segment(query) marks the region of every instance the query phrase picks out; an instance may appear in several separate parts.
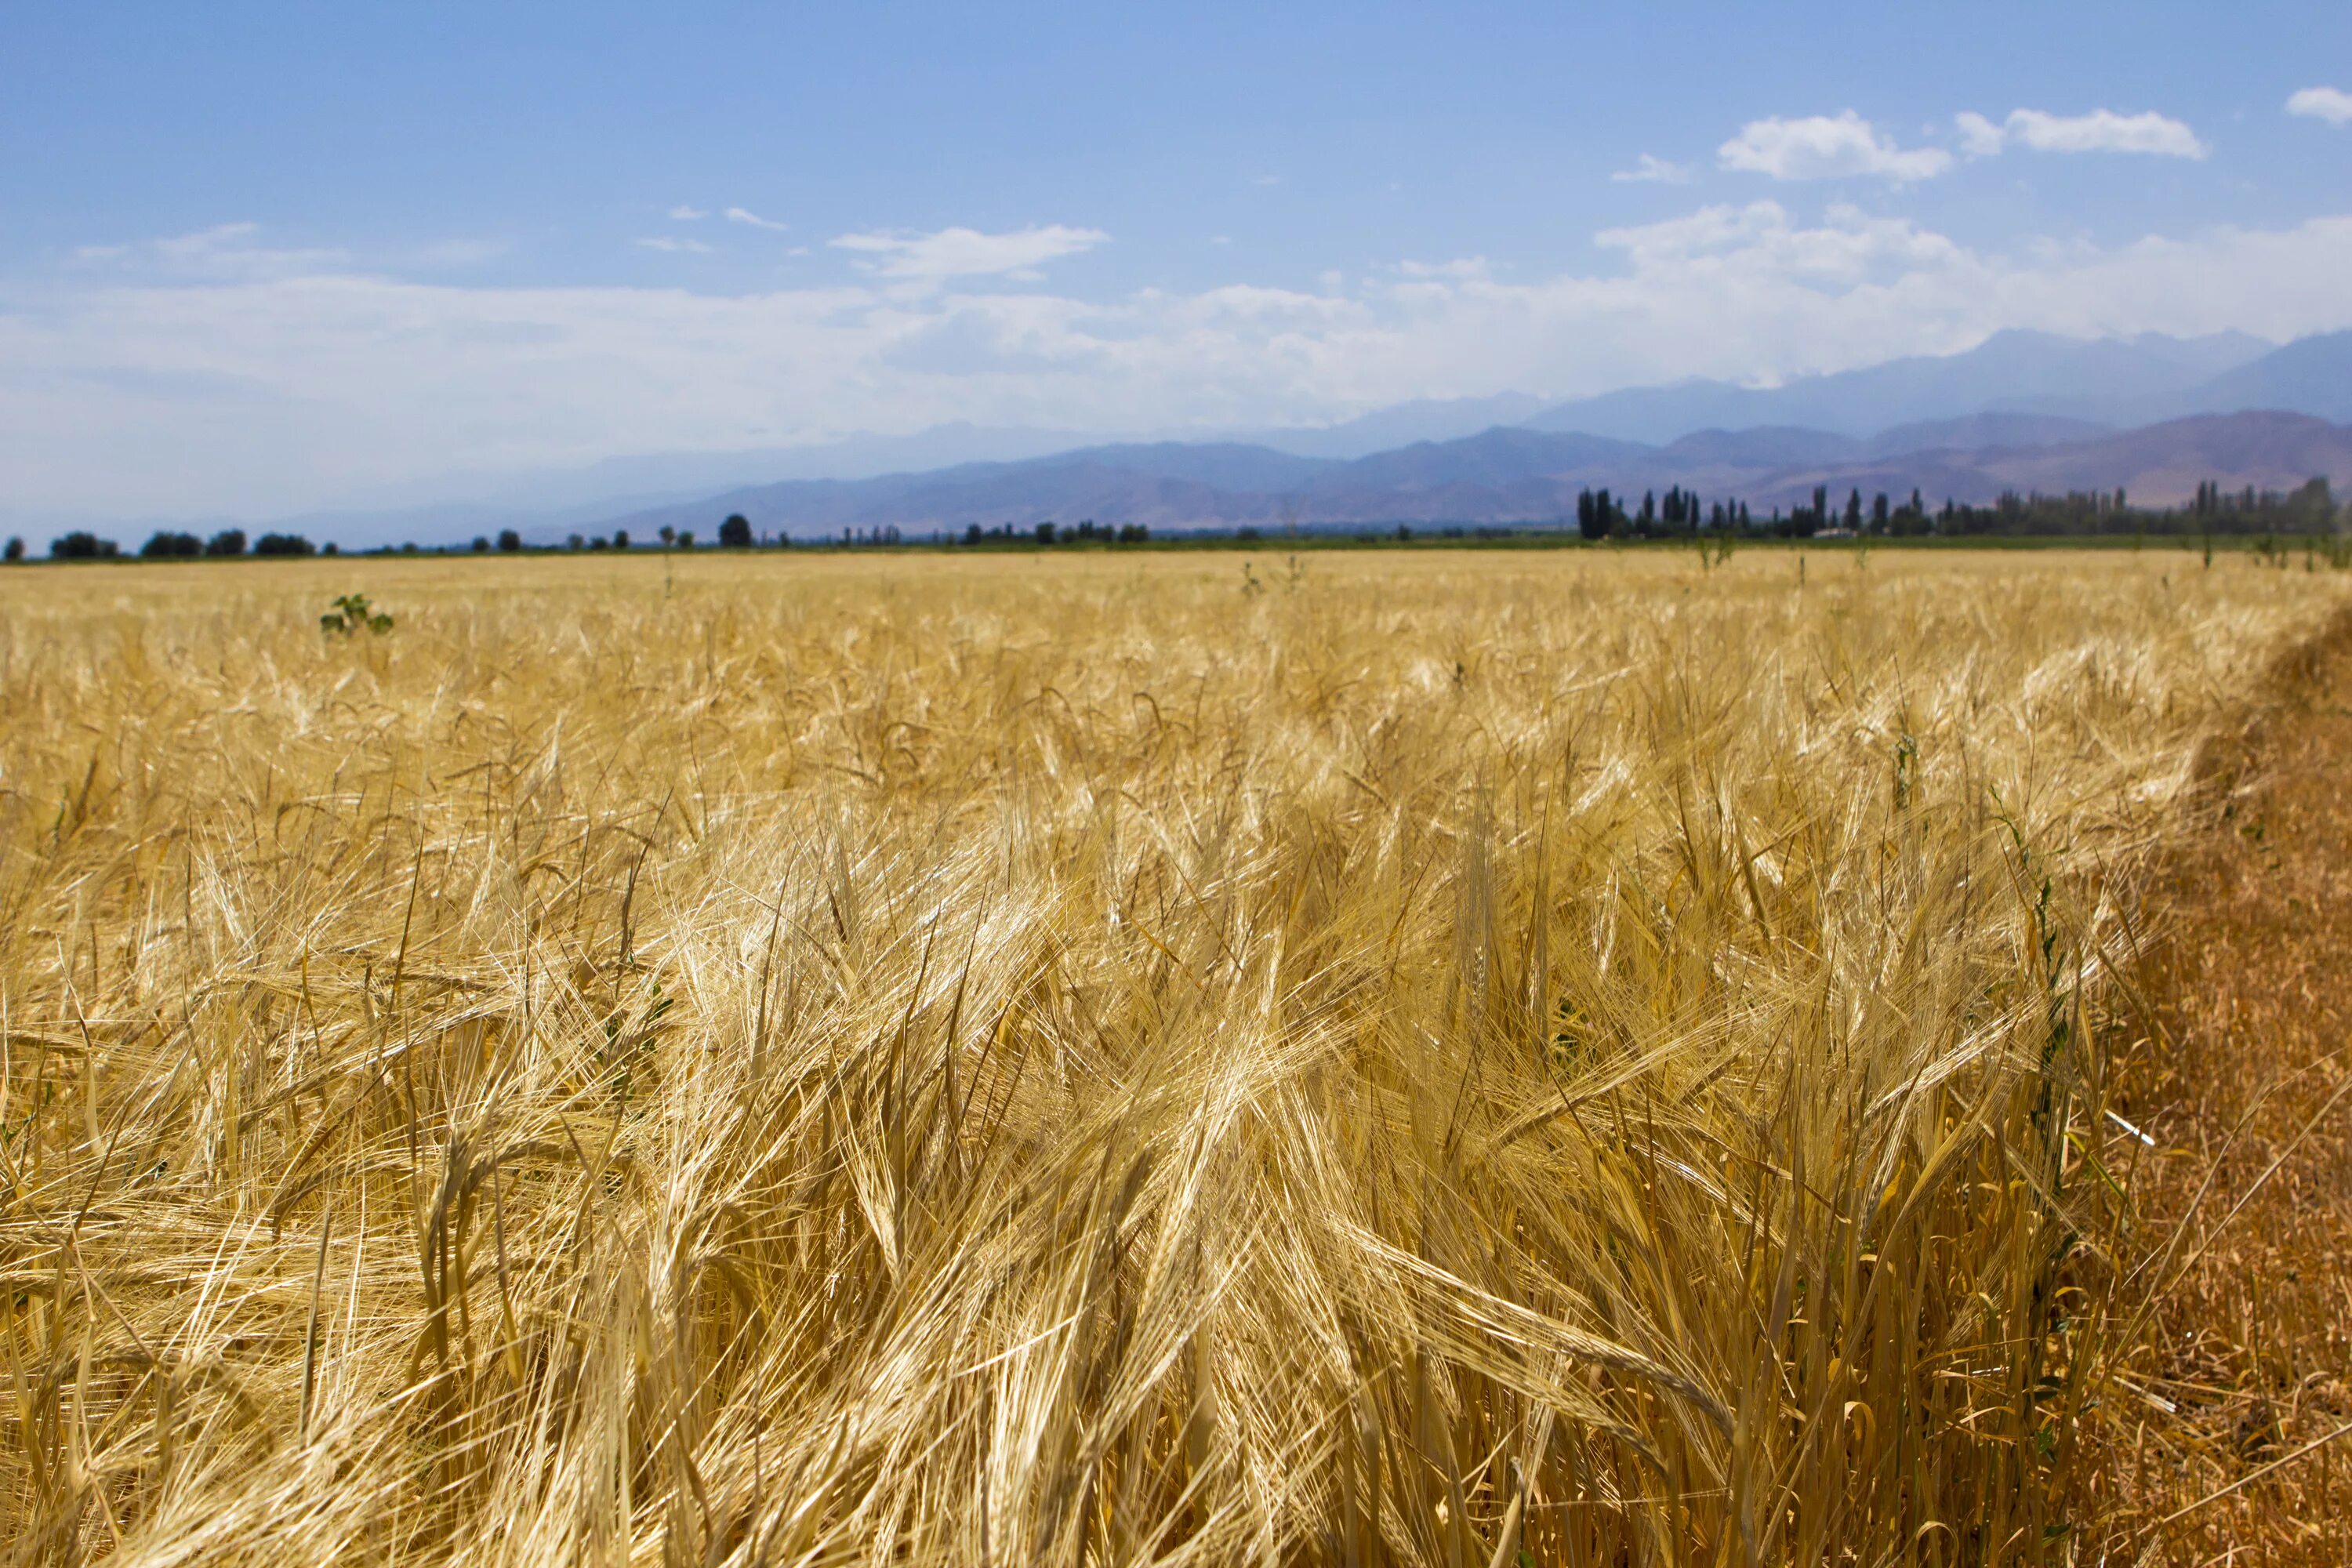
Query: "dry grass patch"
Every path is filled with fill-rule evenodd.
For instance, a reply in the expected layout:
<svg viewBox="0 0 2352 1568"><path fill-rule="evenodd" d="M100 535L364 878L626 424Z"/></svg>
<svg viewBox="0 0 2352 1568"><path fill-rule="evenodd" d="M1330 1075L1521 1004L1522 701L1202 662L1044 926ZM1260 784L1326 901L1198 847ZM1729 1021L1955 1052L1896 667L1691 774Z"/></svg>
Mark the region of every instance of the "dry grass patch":
<svg viewBox="0 0 2352 1568"><path fill-rule="evenodd" d="M2342 599L2338 580L2166 554L1795 557L1755 551L1712 573L1659 554L1267 558L688 561L529 561L29 572L0 580L0 996L5 1016L0 1533L19 1561L751 1562L2037 1562L2068 1554L2101 1270L2120 1227L2094 987L2208 730L2263 664ZM356 586L398 621L388 636L322 637L325 602Z"/></svg>
<svg viewBox="0 0 2352 1568"><path fill-rule="evenodd" d="M2133 1184L2140 1216L2123 1304L2147 1318L2119 1354L2102 1461L2087 1489L2112 1504L2116 1538L2159 1546L2158 1562L2338 1564L2352 1555L2352 621L2343 620L2281 666L2248 726L2217 737L2210 752L2210 826L2180 839L2153 887L2152 937L2134 967L2147 1048L2130 1053L2114 1090L2117 1107L2160 1141Z"/></svg>

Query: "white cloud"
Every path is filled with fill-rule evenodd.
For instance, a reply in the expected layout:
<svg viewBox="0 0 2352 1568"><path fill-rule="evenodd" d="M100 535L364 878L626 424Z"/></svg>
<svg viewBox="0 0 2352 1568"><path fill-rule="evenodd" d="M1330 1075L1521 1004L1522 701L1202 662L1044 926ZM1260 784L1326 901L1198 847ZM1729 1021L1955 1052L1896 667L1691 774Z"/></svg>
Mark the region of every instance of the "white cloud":
<svg viewBox="0 0 2352 1568"><path fill-rule="evenodd" d="M1110 239L1108 234L1093 229L1055 225L991 235L966 227L952 227L925 235L856 233L840 236L828 242L832 247L875 258L865 264L882 277L931 282L963 277L1003 275L1034 278L1044 263L1089 249Z"/></svg>
<svg viewBox="0 0 2352 1568"><path fill-rule="evenodd" d="M1718 162L1727 169L1759 173L1784 181L1876 175L1900 184L1935 177L1951 167L1951 154L1936 148L1903 149L1851 110L1838 115L1787 119L1775 117L1751 121L1718 149Z"/></svg>
<svg viewBox="0 0 2352 1568"><path fill-rule="evenodd" d="M709 254L712 248L709 244L690 237L665 236L636 238L635 243L641 247L660 252L677 254Z"/></svg>
<svg viewBox="0 0 2352 1568"><path fill-rule="evenodd" d="M2082 116L2059 116L2031 110L2014 110L2006 124L2011 136L2034 150L2067 153L2108 152L2203 159L2209 151L2187 124L2152 111L2126 115L2102 109Z"/></svg>
<svg viewBox="0 0 2352 1568"><path fill-rule="evenodd" d="M2040 110L2018 109L1999 124L1975 112L1964 112L1955 118L1966 153L1977 157L1998 155L2011 142L2037 151L2063 153L2122 153L2203 159L2209 151L2187 124L2152 111L2128 115L2104 109L2075 116L2060 116Z"/></svg>
<svg viewBox="0 0 2352 1568"><path fill-rule="evenodd" d="M2006 132L2003 126L1975 111L1962 111L1955 117L1955 123L1960 136L1963 153L1971 158L1997 156L2005 149Z"/></svg>
<svg viewBox="0 0 2352 1568"><path fill-rule="evenodd" d="M1752 244L1767 234L1789 231L1790 216L1780 204L1767 200L1738 207L1726 205L1708 205L1686 216L1647 225L1603 229L1594 237L1601 247L1626 251L1638 266L1669 258L1679 258Z"/></svg>
<svg viewBox="0 0 2352 1568"><path fill-rule="evenodd" d="M697 221L709 216L708 209L698 209L684 203L672 207L667 214L669 218L678 221Z"/></svg>
<svg viewBox="0 0 2352 1568"><path fill-rule="evenodd" d="M1760 200L1742 207L1712 205L1686 216L1651 225L1604 230L1594 237L1601 247L1625 251L1640 272L1656 274L1682 268L1694 275L1737 267L1804 285L1849 288L1952 266L1964 253L1949 238L1901 218L1875 218L1849 205L1833 205L1818 226L1801 226L1779 203Z"/></svg>
<svg viewBox="0 0 2352 1568"><path fill-rule="evenodd" d="M2318 119L2335 126L2341 126L2352 121L2352 94L2332 87L2321 86L2296 90L2286 101L2285 110L2291 115Z"/></svg>
<svg viewBox="0 0 2352 1568"><path fill-rule="evenodd" d="M783 231L789 228L789 225L764 218L741 206L729 206L723 215L729 221L772 231Z"/></svg>
<svg viewBox="0 0 2352 1568"><path fill-rule="evenodd" d="M361 489L460 469L516 469L647 451L711 449L915 429L956 420L1116 433L1337 418L1408 398L1476 395L1516 384L1562 396L1698 374L1751 383L1969 346L1995 330L2017 326L2079 335L2241 329L2275 339L2352 326L2352 212L2274 229L2216 228L2111 246L2025 240L2011 250L1976 249L1920 223L1835 205L1819 218L1763 200L1601 233L1607 265L1525 280L1445 262L1286 289L1237 283L1190 293L1151 289L1095 300L986 281L907 290L889 278L730 296L679 287L499 287L414 281L330 265L294 274L189 271L159 259L0 279L0 464L15 507L95 512L276 512L344 500ZM879 263L950 265L911 239L860 253ZM1020 257L1002 244L952 264L1019 268ZM257 245L249 231L197 247Z"/></svg>
<svg viewBox="0 0 2352 1568"><path fill-rule="evenodd" d="M1633 168L1612 173L1610 179L1621 183L1657 183L1672 184L1687 184L1695 176L1690 165L1674 163L1645 153L1640 155Z"/></svg>

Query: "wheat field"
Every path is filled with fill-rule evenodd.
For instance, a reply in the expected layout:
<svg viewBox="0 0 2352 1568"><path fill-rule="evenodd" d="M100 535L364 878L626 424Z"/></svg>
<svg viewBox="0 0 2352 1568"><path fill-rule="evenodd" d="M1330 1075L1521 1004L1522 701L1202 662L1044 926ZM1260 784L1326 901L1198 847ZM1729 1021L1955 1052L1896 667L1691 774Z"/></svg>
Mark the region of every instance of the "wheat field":
<svg viewBox="0 0 2352 1568"><path fill-rule="evenodd" d="M2171 553L1871 554L1755 551L1712 568L1666 552L371 560L0 573L0 1542L22 1563L1936 1563L2080 1561L2100 1505L2100 1325L2117 1314L2136 1140L2105 1113L2111 959L2137 940L2148 858L2187 812L2198 749L2271 663L2346 602L2342 577ZM395 619L387 633L322 634L319 612L357 589Z"/></svg>

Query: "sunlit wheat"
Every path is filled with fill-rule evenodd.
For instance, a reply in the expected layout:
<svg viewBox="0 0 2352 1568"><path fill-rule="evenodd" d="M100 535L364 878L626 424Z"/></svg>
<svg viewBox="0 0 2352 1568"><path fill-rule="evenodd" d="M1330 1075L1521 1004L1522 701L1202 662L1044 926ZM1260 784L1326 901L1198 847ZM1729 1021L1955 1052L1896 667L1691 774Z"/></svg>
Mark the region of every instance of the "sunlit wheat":
<svg viewBox="0 0 2352 1568"><path fill-rule="evenodd" d="M2261 667L2340 601L2340 580L2166 554L1813 557L1761 549L1707 563L1662 555L1181 557L712 561L531 561L27 571L0 583L0 1536L18 1562L275 1562L1631 1563L2033 1561L2056 1552L2126 1135L2102 1114L2101 954L2129 940L2139 868L2179 809L2195 745ZM321 633L320 610L358 590L395 624L366 637Z"/></svg>

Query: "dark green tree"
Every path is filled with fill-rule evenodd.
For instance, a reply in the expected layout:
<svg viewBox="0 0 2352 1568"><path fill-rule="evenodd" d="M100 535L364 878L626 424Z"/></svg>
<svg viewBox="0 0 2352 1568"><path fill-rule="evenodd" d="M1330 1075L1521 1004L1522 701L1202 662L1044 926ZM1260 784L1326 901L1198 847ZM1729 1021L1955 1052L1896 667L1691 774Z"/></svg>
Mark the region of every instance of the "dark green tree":
<svg viewBox="0 0 2352 1568"><path fill-rule="evenodd" d="M160 530L141 547L140 555L145 559L183 559L198 557L203 552L203 542L194 534Z"/></svg>

